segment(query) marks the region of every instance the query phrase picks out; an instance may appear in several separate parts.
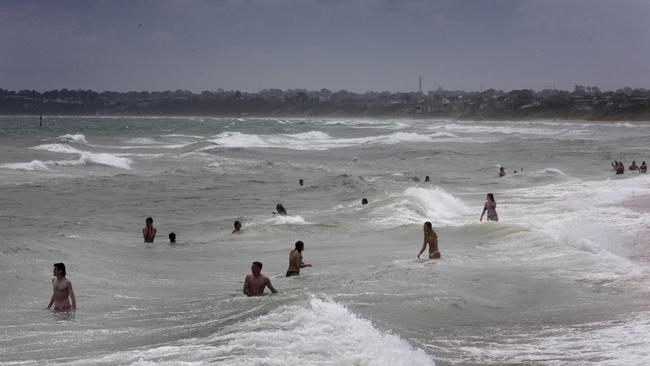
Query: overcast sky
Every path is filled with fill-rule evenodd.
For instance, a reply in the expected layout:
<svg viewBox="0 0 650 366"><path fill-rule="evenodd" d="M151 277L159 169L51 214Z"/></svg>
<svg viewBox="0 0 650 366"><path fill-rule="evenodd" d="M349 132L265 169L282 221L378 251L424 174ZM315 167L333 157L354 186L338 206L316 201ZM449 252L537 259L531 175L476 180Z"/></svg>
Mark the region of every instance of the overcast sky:
<svg viewBox="0 0 650 366"><path fill-rule="evenodd" d="M548 87L572 90L575 84L598 86L602 89L615 89L625 86L650 88L650 0L471 1L455 0L323 0L105 1L5 0L0 2L0 88L45 90L65 88L121 91L183 89L198 91L222 88L254 92L264 88L295 88L364 91L416 91L421 75L425 92L437 88L475 90L490 88L508 90L520 88L542 89Z"/></svg>

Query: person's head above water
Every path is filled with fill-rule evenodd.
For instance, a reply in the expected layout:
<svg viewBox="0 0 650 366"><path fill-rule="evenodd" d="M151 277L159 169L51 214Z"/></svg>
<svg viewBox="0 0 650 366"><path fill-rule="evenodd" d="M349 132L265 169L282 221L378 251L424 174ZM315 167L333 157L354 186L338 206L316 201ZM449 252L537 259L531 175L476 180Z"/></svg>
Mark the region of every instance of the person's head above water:
<svg viewBox="0 0 650 366"><path fill-rule="evenodd" d="M241 227L241 222L237 220L237 221L234 222L234 231L240 231Z"/></svg>
<svg viewBox="0 0 650 366"><path fill-rule="evenodd" d="M153 222L153 221L152 217L147 217L145 221L147 225L148 224L152 224Z"/></svg>
<svg viewBox="0 0 650 366"><path fill-rule="evenodd" d="M54 263L53 268L54 268L59 271L59 273L60 275L65 277L66 275L66 269L64 263L60 262L61 263Z"/></svg>
<svg viewBox="0 0 650 366"><path fill-rule="evenodd" d="M303 186L304 182L303 179L299 179L299 185L302 186Z"/></svg>
<svg viewBox="0 0 650 366"><path fill-rule="evenodd" d="M430 182L430 177L428 176L425 177L425 182Z"/></svg>
<svg viewBox="0 0 650 366"><path fill-rule="evenodd" d="M487 193L486 198L491 202L495 202L495 199L493 193Z"/></svg>
<svg viewBox="0 0 650 366"><path fill-rule="evenodd" d="M172 231L169 235L169 239L171 243L175 243L176 241L176 234L173 232Z"/></svg>
<svg viewBox="0 0 650 366"><path fill-rule="evenodd" d="M361 202L362 205L364 205L368 204L368 202L367 198L363 198Z"/></svg>
<svg viewBox="0 0 650 366"><path fill-rule="evenodd" d="M263 266L261 262L257 261L253 262L252 261L251 270L254 275L259 275L260 271L261 273L262 266Z"/></svg>
<svg viewBox="0 0 650 366"><path fill-rule="evenodd" d="M299 250L297 251L302 252L304 249L304 242L300 240L295 243L295 250Z"/></svg>
<svg viewBox="0 0 650 366"><path fill-rule="evenodd" d="M286 210L282 204L281 203L277 203L276 205L276 209L277 213L281 215L285 215L287 214Z"/></svg>
<svg viewBox="0 0 650 366"><path fill-rule="evenodd" d="M432 226L431 222L428 221L424 223L423 227L425 232L431 232L433 230L432 227Z"/></svg>

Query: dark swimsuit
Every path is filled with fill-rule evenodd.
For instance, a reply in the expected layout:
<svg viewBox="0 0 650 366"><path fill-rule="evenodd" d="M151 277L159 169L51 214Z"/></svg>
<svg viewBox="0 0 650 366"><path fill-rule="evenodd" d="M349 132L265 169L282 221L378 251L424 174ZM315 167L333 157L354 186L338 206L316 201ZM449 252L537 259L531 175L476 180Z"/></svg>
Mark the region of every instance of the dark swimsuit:
<svg viewBox="0 0 650 366"><path fill-rule="evenodd" d="M289 277L299 275L299 272L295 271L287 271L286 276L287 277Z"/></svg>

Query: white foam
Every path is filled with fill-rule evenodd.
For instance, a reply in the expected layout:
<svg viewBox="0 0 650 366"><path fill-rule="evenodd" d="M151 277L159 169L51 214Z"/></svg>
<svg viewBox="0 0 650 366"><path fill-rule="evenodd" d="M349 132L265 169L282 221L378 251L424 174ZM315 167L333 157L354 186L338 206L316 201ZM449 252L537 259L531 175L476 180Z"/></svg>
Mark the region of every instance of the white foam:
<svg viewBox="0 0 650 366"><path fill-rule="evenodd" d="M419 204L422 209L420 212L423 216L435 221L443 220L449 220L462 217L472 212L465 204L462 200L453 196L440 187L430 188L411 187L404 190L404 196L411 197Z"/></svg>
<svg viewBox="0 0 650 366"><path fill-rule="evenodd" d="M442 132L438 132L426 135L416 133L396 132L391 134L359 138L334 138L325 133L318 131L310 131L305 133L291 134L265 135L247 134L236 132L226 132L218 135L208 141L223 147L235 147L244 148L248 147L261 148L283 148L297 150L322 150L367 144L397 144L407 142L434 142L436 138L444 140L454 138L455 135Z"/></svg>
<svg viewBox="0 0 650 366"><path fill-rule="evenodd" d="M34 160L28 163L9 163L0 165L0 167L11 169L29 171L45 171L49 169L46 163L39 160Z"/></svg>
<svg viewBox="0 0 650 366"><path fill-rule="evenodd" d="M66 141L67 141L86 144L88 143L84 135L82 134L64 134L66 135L59 136L59 139Z"/></svg>
<svg viewBox="0 0 650 366"><path fill-rule="evenodd" d="M463 201L439 187L430 188L412 187L406 189L403 194L385 202L379 204L380 206L373 213L376 217L374 220L382 226L391 227L417 223L421 224L425 221L430 221L435 225L445 224L446 225L461 225L467 222L463 218L472 212Z"/></svg>
<svg viewBox="0 0 650 366"><path fill-rule="evenodd" d="M156 365L201 365L211 363L222 365L357 365L380 366L384 365L407 366L435 366L434 362L423 350L414 348L398 336L386 333L374 328L371 322L358 317L336 302L313 299L305 306L293 305L280 307L269 313L222 329L209 337L189 339L148 349L112 353L102 357L86 360L69 361L70 365L105 364ZM266 299L250 299L256 301Z"/></svg>
<svg viewBox="0 0 650 366"><path fill-rule="evenodd" d="M99 164L124 169L131 169L132 160L107 153L99 153L89 152L77 149L65 144L46 144L33 147L31 149L47 151L59 153L72 154L78 154L80 159L74 160L47 161L46 165L57 165L61 166L76 165Z"/></svg>
<svg viewBox="0 0 650 366"><path fill-rule="evenodd" d="M274 225L302 225L309 224L301 216L295 215L297 216L285 215L287 216L279 215L275 215L274 217L268 220L267 219L267 223L270 223Z"/></svg>
<svg viewBox="0 0 650 366"><path fill-rule="evenodd" d="M80 150L77 149L70 146L66 144L42 144L44 145L39 145L31 148L30 149L47 151L59 153L76 154L80 153Z"/></svg>
<svg viewBox="0 0 650 366"><path fill-rule="evenodd" d="M541 329L539 334L526 334L510 333L507 338L507 342L482 342L480 347L462 346L458 348L466 355L461 363L474 364L581 365L616 366L620 365L633 366L644 366L650 364L650 353L647 348L650 343L650 314L644 313L636 315L630 319L613 320L586 324L582 324L570 327L546 326ZM493 332L499 332L498 328ZM456 342L454 346L459 347Z"/></svg>
<svg viewBox="0 0 650 366"><path fill-rule="evenodd" d="M513 125L482 124L476 123L469 125L454 123L448 123L450 124L435 125L427 128L430 129L440 129L456 131L475 134L495 134L497 133L511 135L529 135L544 136L548 137L553 136L568 135L583 135L592 133L586 130L581 130L565 128L559 129L532 127L521 124L515 126Z"/></svg>

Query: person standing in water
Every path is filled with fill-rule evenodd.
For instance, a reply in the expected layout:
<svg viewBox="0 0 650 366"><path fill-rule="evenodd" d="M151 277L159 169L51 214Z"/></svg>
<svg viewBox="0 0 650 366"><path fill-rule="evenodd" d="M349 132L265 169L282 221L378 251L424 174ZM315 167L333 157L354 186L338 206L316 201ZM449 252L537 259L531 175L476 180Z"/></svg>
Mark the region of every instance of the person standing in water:
<svg viewBox="0 0 650 366"><path fill-rule="evenodd" d="M146 222L145 226L142 230L144 241L146 243L153 243L157 232L157 229L153 227L153 219L149 216L146 220Z"/></svg>
<svg viewBox="0 0 650 366"><path fill-rule="evenodd" d="M273 287L269 278L261 273L262 266L261 262L256 261L252 263L251 268L251 273L246 276L243 288L243 292L248 296L262 296L266 287L270 289L273 294L278 293L278 291Z"/></svg>
<svg viewBox="0 0 650 366"><path fill-rule="evenodd" d="M639 172L642 173L647 173L647 166L645 161L644 160L639 168Z"/></svg>
<svg viewBox="0 0 650 366"><path fill-rule="evenodd" d="M301 274L300 273L300 268L311 267L311 264L302 262L302 252L304 249L304 241L297 241L295 244L295 249L290 252L289 257L289 265L288 269L286 273L286 277L289 277Z"/></svg>
<svg viewBox="0 0 650 366"><path fill-rule="evenodd" d="M496 202L492 193L488 193L486 196L486 201L479 221L481 222L483 218L483 216L487 211L487 220L489 221L493 221L498 222L498 216L496 210L496 206L497 206Z"/></svg>
<svg viewBox="0 0 650 366"><path fill-rule="evenodd" d="M47 308L50 309L54 305L53 310L57 312L62 311L70 311L76 309L76 300L71 281L66 278L66 271L64 263L55 263L53 266L53 275L56 276L52 279L53 293Z"/></svg>
<svg viewBox="0 0 650 366"><path fill-rule="evenodd" d="M433 230L431 222L426 221L423 226L424 236L422 246L420 251L417 256L419 260L422 253L423 253L427 245L429 245L429 259L441 259L441 254L438 247L438 240L436 232Z"/></svg>

